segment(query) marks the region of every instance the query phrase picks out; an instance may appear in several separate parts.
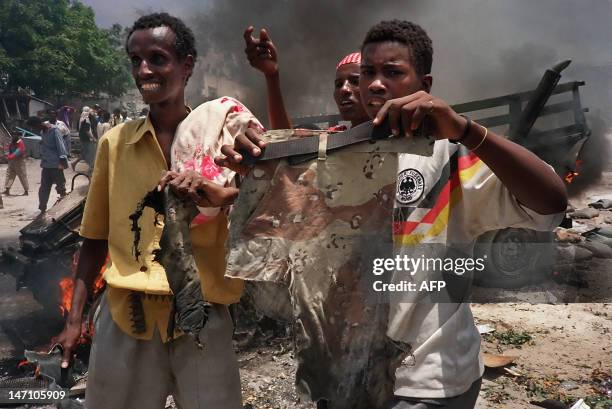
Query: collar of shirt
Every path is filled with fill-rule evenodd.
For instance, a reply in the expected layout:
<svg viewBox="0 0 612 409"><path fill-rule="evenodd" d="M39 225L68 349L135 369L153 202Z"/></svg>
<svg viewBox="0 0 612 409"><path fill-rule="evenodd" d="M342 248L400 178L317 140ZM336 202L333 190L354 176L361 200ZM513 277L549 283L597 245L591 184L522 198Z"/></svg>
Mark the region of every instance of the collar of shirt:
<svg viewBox="0 0 612 409"><path fill-rule="evenodd" d="M138 142L145 134L149 132L153 135L155 135L155 130L153 125L151 121L150 112L144 121L139 125L135 133L129 135L126 139L126 144L134 144ZM188 106L184 106L188 114L193 110Z"/></svg>

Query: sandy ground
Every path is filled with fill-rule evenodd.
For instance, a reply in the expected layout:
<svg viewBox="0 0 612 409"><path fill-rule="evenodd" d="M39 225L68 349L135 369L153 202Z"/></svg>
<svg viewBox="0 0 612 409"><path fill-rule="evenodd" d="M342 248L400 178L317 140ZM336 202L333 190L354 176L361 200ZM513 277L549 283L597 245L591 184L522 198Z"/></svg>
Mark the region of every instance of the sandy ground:
<svg viewBox="0 0 612 409"><path fill-rule="evenodd" d="M612 304L600 303L560 304L505 303L472 305L477 324L489 324L496 332L483 336L482 347L484 352L516 356L515 362L509 366L512 374L500 369L487 371L476 408L531 408L530 400L557 399L572 402L579 398L603 396L597 392L597 371L612 373ZM295 369L290 338L262 337L252 347L240 347L239 354L245 408L258 409L295 409L315 408L312 404L305 402L299 403L293 384ZM0 378L12 372L19 361L25 348L43 350L48 347L49 339L61 329L62 321L48 318L55 315L43 310L26 288L16 292L14 278L9 272L0 270ZM37 160L28 160L30 196L4 196L4 209L0 211L0 245L16 244L21 229L37 214L37 194L40 172ZM612 193L612 173L606 173L600 183L572 200L573 205L580 208L594 198ZM520 346L516 340L505 346L503 336L511 331L530 336L531 340ZM596 259L592 267L600 274L612 275L611 260ZM0 165L0 182L3 186L6 165ZM22 190L17 180L11 192L19 195ZM69 182L74 173L67 169L66 177ZM50 204L56 195L52 192ZM170 401L167 407L174 407Z"/></svg>
<svg viewBox="0 0 612 409"><path fill-rule="evenodd" d="M27 158L27 173L29 184L29 196L21 196L23 192L23 188L17 177L10 190L11 196L2 196L4 208L0 210L0 247L6 244L14 243L18 242L19 230L29 223L39 214L38 207L38 192L40 185L41 169L39 160L31 158ZM70 167L63 171L66 179L66 188L69 193L71 186L72 179L76 173ZM8 165L0 163L0 191L4 192L6 170ZM48 208L52 206L59 197L53 185L49 199ZM89 168L84 162L80 162L76 167L76 172L86 172ZM87 184L85 177L77 177L75 181L75 187Z"/></svg>

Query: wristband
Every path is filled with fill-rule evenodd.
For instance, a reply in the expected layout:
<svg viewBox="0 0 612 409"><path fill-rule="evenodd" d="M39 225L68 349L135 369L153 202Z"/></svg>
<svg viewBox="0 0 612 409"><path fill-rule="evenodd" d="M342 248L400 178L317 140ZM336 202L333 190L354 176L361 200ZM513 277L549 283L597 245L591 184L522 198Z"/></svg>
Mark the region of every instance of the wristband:
<svg viewBox="0 0 612 409"><path fill-rule="evenodd" d="M463 115L459 115L467 120L466 125L466 126L462 134L458 139L454 140L449 139L449 143L450 142L454 144L458 144L463 142L469 133L469 132L471 125L472 120L468 117Z"/></svg>

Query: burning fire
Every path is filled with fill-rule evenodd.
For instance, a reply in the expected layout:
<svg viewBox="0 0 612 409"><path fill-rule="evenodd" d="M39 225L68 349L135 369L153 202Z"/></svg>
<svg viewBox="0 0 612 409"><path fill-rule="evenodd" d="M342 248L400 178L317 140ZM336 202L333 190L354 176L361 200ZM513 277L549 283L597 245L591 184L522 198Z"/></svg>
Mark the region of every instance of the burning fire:
<svg viewBox="0 0 612 409"><path fill-rule="evenodd" d="M67 277L62 279L61 279L59 283L61 294L60 306L59 307L61 312L64 317L70 312L71 306L72 297L74 290L74 281L72 277Z"/></svg>
<svg viewBox="0 0 612 409"><path fill-rule="evenodd" d="M60 303L59 308L64 317L70 312L71 308L72 297L74 292L74 279L76 275L76 267L78 263L79 254L78 250L73 256L71 277L67 277L60 280L59 285L61 293ZM108 255L105 263L102 267L94 283L93 296L95 297L104 286L103 274L107 267L109 260Z"/></svg>
<svg viewBox="0 0 612 409"><path fill-rule="evenodd" d="M579 173L574 171L570 171L565 175L564 179L567 184L571 184L574 178L579 175Z"/></svg>
<svg viewBox="0 0 612 409"><path fill-rule="evenodd" d="M17 368L22 368L30 366L32 367L24 369L27 371L34 370L34 377L37 378L40 376L40 370L39 365L36 364L27 360L26 358L18 363Z"/></svg>
<svg viewBox="0 0 612 409"><path fill-rule="evenodd" d="M571 184L576 176L580 175L579 171L578 173L577 171L582 163L582 161L577 159L575 167L575 170L572 170L568 171L564 178L564 179L567 184Z"/></svg>

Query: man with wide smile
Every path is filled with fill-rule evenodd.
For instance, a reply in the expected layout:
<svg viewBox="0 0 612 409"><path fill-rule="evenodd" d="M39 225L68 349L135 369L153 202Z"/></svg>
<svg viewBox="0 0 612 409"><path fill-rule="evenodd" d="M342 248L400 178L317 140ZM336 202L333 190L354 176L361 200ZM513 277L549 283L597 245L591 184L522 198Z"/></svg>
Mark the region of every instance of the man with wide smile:
<svg viewBox="0 0 612 409"><path fill-rule="evenodd" d="M178 406L185 409L242 409L238 364L232 346L232 322L226 305L239 301L243 285L241 280L224 279L225 261L224 245L227 232L227 216L221 207L232 202L238 191L230 185L234 173L215 167L212 159L218 152L219 147L258 122L242 104L230 98L222 98L202 104L192 111L185 105L185 86L192 73L197 53L192 32L182 21L165 13L155 13L138 18L128 35L125 47L131 63L132 75L145 103L151 108L148 116L115 126L101 138L83 217L80 233L84 239L77 268L72 306L63 331L55 340L64 347L62 367L67 368L81 332L81 320L84 306L108 254L112 263L105 271L106 288L95 323L95 334L90 357L86 404L89 409L161 409L165 407L167 396L172 394ZM177 331L168 335L172 296L165 270L155 259L163 227L150 209L144 211L139 223L141 230L138 248L134 249L134 233L131 229L130 217L146 194L159 185L159 190L168 185L180 196L195 203L203 213L190 222L191 245L205 300L211 303L206 324L197 336L203 346Z"/></svg>

